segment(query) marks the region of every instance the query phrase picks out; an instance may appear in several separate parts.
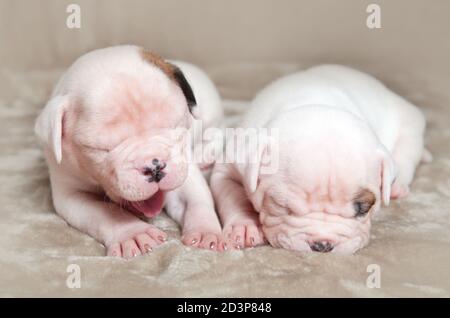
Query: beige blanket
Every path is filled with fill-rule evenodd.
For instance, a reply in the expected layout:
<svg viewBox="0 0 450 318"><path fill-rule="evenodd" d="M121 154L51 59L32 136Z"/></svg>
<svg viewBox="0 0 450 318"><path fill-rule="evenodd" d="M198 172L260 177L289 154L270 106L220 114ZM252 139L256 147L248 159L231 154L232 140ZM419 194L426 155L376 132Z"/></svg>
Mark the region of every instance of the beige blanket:
<svg viewBox="0 0 450 318"><path fill-rule="evenodd" d="M218 296L279 297L340 296L450 296L450 107L450 93L420 79L420 74L392 74L387 70L379 70L391 85L424 110L429 122L426 138L427 145L434 155L434 162L419 167L412 189L412 194L406 199L394 202L380 213L373 225L371 244L353 256L305 254L267 247L222 253L186 248L179 242L179 227L165 215L155 218L154 223L170 233L170 240L151 254L128 261L105 257L104 247L88 236L70 227L55 213L51 203L48 174L42 153L33 134L33 123L60 71L15 72L3 70L1 74L0 103L0 296L112 296L139 297L143 296L182 297L188 296L211 297ZM262 84L279 75L293 71L300 66L273 63L264 65L240 65L208 69L224 96L248 99ZM70 274L67 270L70 264L78 265L81 272L81 288L69 288L66 283ZM371 274L367 271L370 264L379 265L381 282L380 288L368 288L367 280ZM235 122L246 104L229 100L225 102L231 123ZM259 79L253 82L254 88L247 85L249 77Z"/></svg>

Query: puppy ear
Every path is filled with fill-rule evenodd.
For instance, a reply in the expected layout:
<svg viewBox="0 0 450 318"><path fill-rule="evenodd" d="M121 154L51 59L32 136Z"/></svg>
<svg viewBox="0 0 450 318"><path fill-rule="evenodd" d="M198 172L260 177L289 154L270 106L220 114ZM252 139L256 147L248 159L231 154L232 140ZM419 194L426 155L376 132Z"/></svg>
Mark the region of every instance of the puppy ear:
<svg viewBox="0 0 450 318"><path fill-rule="evenodd" d="M189 110L194 117L197 118L194 109L197 103L194 93L190 85L185 76L179 67L165 60L158 55L150 51L141 48L141 53L144 60L160 69L172 80L180 87L185 97Z"/></svg>
<svg viewBox="0 0 450 318"><path fill-rule="evenodd" d="M394 181L396 177L396 167L391 155L388 150L383 147L381 151L381 193L382 201L385 206L389 205L391 193L391 186Z"/></svg>
<svg viewBox="0 0 450 318"><path fill-rule="evenodd" d="M250 153L251 156L247 158L248 162L247 163L239 164L238 167L241 167L241 174L243 177L244 185L250 193L254 193L256 190L258 185L261 162L263 156L267 149L265 144L260 144L255 152Z"/></svg>
<svg viewBox="0 0 450 318"><path fill-rule="evenodd" d="M35 133L42 142L53 152L57 163L60 163L62 159L62 142L63 116L68 104L68 96L64 95L64 96L57 95L48 102L41 113L38 117L35 124Z"/></svg>
<svg viewBox="0 0 450 318"><path fill-rule="evenodd" d="M237 146L237 158L236 156L237 163L236 165L239 172L241 174L244 186L250 193L254 193L256 191L261 174L268 174L275 173L278 168L278 152L277 145L274 141L273 136L269 136L264 133L256 133L255 130L250 129L246 129L245 134L248 138L242 147Z"/></svg>
<svg viewBox="0 0 450 318"><path fill-rule="evenodd" d="M171 65L172 69L173 78L174 80L178 85L181 89L186 99L189 110L194 117L198 117L195 114L194 108L196 107L197 103L194 93L191 86L187 80L184 74L179 67L173 64L169 63L167 63Z"/></svg>

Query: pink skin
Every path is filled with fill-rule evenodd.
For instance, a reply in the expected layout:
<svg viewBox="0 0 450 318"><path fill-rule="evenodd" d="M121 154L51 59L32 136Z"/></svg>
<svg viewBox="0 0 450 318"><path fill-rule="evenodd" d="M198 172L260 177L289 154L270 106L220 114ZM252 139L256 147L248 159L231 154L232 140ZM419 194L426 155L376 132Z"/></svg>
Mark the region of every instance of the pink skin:
<svg viewBox="0 0 450 318"><path fill-rule="evenodd" d="M167 191L178 187L185 181L187 169L184 136L190 124L190 115L183 99L174 84L170 95L160 101L150 94L137 82L127 77L116 79L103 98L96 97L95 101L87 100L75 105L67 111L64 118L63 141L63 151L67 156L73 168L78 168L86 175L94 179L94 183L99 184L108 197L119 204L121 200L134 201L144 200L160 190ZM160 183L150 182L143 175L143 171L146 166L150 166L154 157L166 164L166 175ZM96 102L92 106L89 102ZM171 111L165 111L170 107Z"/></svg>
<svg viewBox="0 0 450 318"><path fill-rule="evenodd" d="M357 122L351 117L342 116L340 124L352 124L351 136L330 124L327 129L320 125L317 130L310 127L305 135L299 129L293 130L281 115L271 125L280 128L279 147L279 170L273 174L259 174L256 191L252 192L247 184L248 170L242 174L236 165L217 165L212 176L212 187L224 228L225 235L229 235L237 248L257 246L264 243L266 238L272 246L301 251L311 251L310 243L317 241L327 241L332 243L334 253L353 253L368 243L370 234L371 216L380 209L383 159L384 155L375 136L361 122ZM355 217L354 198L363 188L372 192L376 201L365 216ZM310 149L320 149L320 151L310 151Z"/></svg>
<svg viewBox="0 0 450 318"><path fill-rule="evenodd" d="M344 166L334 164L327 158L320 158L317 153L312 153L302 157L302 163L292 171L280 172L280 175L261 176L259 187L253 197L254 202L262 200L260 207L260 218L263 232L271 245L301 251L310 251L310 243L317 241L327 241L332 243L335 252L352 253L369 242L370 216L379 209L381 160L365 160L361 157L347 158L349 164ZM354 197L362 189L367 189L376 195L377 201L366 216L356 217L353 202ZM284 184L279 180L284 179Z"/></svg>
<svg viewBox="0 0 450 318"><path fill-rule="evenodd" d="M188 174L186 133L190 126L192 118L180 87L156 67L142 60L137 47L114 47L92 52L80 58L68 71L58 84L51 99L37 121L36 133L46 144L46 158L49 166L53 200L56 211L72 226L93 237L106 246L107 255L128 258L147 253L167 240L167 235L156 227L139 219L136 215L150 217L159 213L163 206L165 196L184 187L186 183L198 182L206 184L202 177L192 180L193 173ZM198 202L210 192L206 186L206 192L194 193L185 190L181 191L187 207L186 215L179 218L186 224L198 224L187 228L183 228L183 236L188 237L197 236L199 244L191 244L195 247L222 250L221 229L214 212L214 206L210 202L208 209L200 208ZM158 183L150 181L146 170L155 158L164 164L164 176ZM195 223L196 212L200 218Z"/></svg>
<svg viewBox="0 0 450 318"><path fill-rule="evenodd" d="M409 194L410 193L409 186L405 184L401 184L400 182L396 181L392 186L391 198L394 199L399 199L406 198Z"/></svg>
<svg viewBox="0 0 450 318"><path fill-rule="evenodd" d="M137 201L149 199L159 190L170 191L182 185L187 175L187 169L184 139L182 133L176 133L174 128L180 128L181 132L188 128L190 115L184 101L179 93L165 101L166 105L160 104L155 105L153 97L142 95L138 101L126 102L130 90L136 92L138 86L131 87L133 83L129 84L129 80L122 82L120 87L115 87L106 95L104 100L97 100L96 106L85 103L77 104L67 110L64 117L63 139L62 143L64 159L62 166L73 175L89 181L89 188L101 189L116 205L123 206L123 201ZM107 247L107 255L129 258L149 252L166 240L167 236L164 232L151 225L138 221L135 227L129 227L110 242L104 242ZM166 175L160 183L148 182L142 171L145 166L150 164L155 157L166 163ZM130 107L143 107L131 115L123 105ZM173 107L171 112L164 111L164 107Z"/></svg>
<svg viewBox="0 0 450 318"><path fill-rule="evenodd" d="M202 229L202 228L194 230L189 230L189 225L185 225L186 229L185 234L182 236L181 240L185 245L194 247L198 248L215 250L220 251L224 251L228 249L228 244L227 240L223 239L221 235L217 235L213 233L207 228Z"/></svg>
<svg viewBox="0 0 450 318"><path fill-rule="evenodd" d="M362 165L360 171L376 171L377 173L367 176L367 181L356 182L339 177L329 178L327 173L321 169L322 178L306 178L305 172L310 173L310 177L317 176L319 171L313 169L319 158L311 158L311 162L303 155L303 162L316 163L312 165L304 165L292 171L281 171L274 175L261 175L257 191L249 196L253 206L249 204L245 191L241 191L232 184L226 184L215 200L227 203L228 208L238 212L231 215L227 213L221 213L221 218L224 223L224 235L234 243L233 248L252 247L263 244L266 238L272 246L301 251L311 251L308 242L317 241L329 241L333 242L335 252L352 253L367 243L369 239L370 223L370 216L379 209L379 191L381 165L378 161L378 169L364 169L366 165ZM353 197L362 188L369 189L377 195L377 201L366 216L355 218L355 211L353 205ZM358 162L354 162L352 172L348 169L334 170L331 174L343 176L355 174L356 167ZM231 191L235 191L234 200L225 198ZM220 205L224 208L218 211L226 211L225 206Z"/></svg>
<svg viewBox="0 0 450 318"><path fill-rule="evenodd" d="M224 236L228 241L229 248L234 249L241 249L245 247L254 247L265 244L265 240L261 228L258 216L252 205L247 198L245 191L242 185L238 180L237 174L232 170L232 165L216 164L211 179L211 186L218 209L218 211L223 227L223 232Z"/></svg>
<svg viewBox="0 0 450 318"><path fill-rule="evenodd" d="M155 227L149 226L149 227L142 232L142 231L131 238L118 242L113 243L108 247L107 254L108 256L130 258L145 254L152 252L155 248L166 241L167 236L164 232L160 230Z"/></svg>

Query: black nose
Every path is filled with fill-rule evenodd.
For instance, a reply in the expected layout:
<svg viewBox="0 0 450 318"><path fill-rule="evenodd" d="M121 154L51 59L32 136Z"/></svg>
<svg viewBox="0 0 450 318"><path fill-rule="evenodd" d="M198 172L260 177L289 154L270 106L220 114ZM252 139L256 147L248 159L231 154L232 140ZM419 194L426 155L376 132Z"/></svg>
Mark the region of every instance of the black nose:
<svg viewBox="0 0 450 318"><path fill-rule="evenodd" d="M324 253L332 251L334 247L331 242L327 241L314 241L310 243L309 243L311 250L316 252L320 252Z"/></svg>
<svg viewBox="0 0 450 318"><path fill-rule="evenodd" d="M166 166L166 163L159 160L155 158L155 159L152 160L152 164L153 165L144 167L143 172L144 175L150 177L146 180L149 182L160 182L161 178L162 180L166 174L163 170Z"/></svg>

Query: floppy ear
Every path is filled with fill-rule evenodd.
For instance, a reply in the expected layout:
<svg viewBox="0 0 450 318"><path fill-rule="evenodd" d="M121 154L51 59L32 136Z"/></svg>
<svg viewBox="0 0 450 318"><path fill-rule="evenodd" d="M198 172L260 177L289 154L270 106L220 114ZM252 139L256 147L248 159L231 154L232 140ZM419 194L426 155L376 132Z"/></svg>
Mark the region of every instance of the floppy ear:
<svg viewBox="0 0 450 318"><path fill-rule="evenodd" d="M265 144L258 146L258 149L254 152L249 153L249 156L245 159L249 161L238 164L238 168L243 178L244 185L252 194L256 191L259 179L259 175L261 166L261 161L264 154L267 148Z"/></svg>
<svg viewBox="0 0 450 318"><path fill-rule="evenodd" d="M174 80L178 85L181 89L186 99L189 110L194 117L198 117L195 114L194 107L196 107L197 103L194 93L191 86L187 80L184 74L179 67L173 64L169 63L172 68L173 78Z"/></svg>
<svg viewBox="0 0 450 318"><path fill-rule="evenodd" d="M46 105L41 113L38 117L35 124L35 133L42 142L54 153L57 163L60 163L62 159L62 129L64 113L68 103L68 96L57 95L52 98Z"/></svg>
<svg viewBox="0 0 450 318"><path fill-rule="evenodd" d="M395 164L388 150L383 147L381 151L381 158L382 156L381 165L381 191L382 201L385 206L389 205L391 193L391 186L394 181L396 177L396 169Z"/></svg>
<svg viewBox="0 0 450 318"><path fill-rule="evenodd" d="M243 179L244 186L250 193L254 193L257 188L260 174L268 174L275 173L278 168L278 153L277 144L273 142L272 137L262 133L254 133L254 131L247 135L249 136L248 143L247 142L241 147L238 146L236 160L238 160L236 166Z"/></svg>

